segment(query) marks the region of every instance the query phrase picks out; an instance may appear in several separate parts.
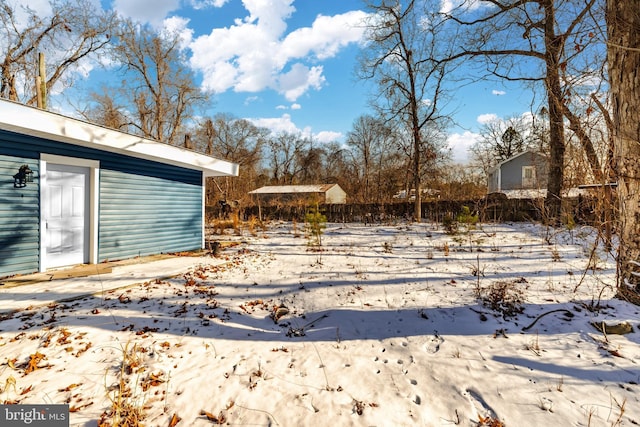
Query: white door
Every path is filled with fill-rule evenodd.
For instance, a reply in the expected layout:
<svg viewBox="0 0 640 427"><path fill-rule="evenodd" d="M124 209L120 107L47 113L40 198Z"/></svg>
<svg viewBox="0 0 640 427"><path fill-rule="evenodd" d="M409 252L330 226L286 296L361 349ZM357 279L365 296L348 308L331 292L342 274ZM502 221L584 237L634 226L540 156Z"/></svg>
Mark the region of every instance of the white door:
<svg viewBox="0 0 640 427"><path fill-rule="evenodd" d="M46 181L43 197L43 209L46 238L45 242L45 264L47 268L87 263L89 250L88 235L89 227L88 223L89 217L89 168L83 167L46 163Z"/></svg>

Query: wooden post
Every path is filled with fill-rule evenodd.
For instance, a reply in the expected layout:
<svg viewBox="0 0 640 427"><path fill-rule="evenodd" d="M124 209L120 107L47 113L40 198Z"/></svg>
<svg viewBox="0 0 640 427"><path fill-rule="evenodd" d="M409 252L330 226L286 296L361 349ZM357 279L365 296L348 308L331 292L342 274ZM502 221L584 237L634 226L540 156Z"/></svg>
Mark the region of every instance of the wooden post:
<svg viewBox="0 0 640 427"><path fill-rule="evenodd" d="M44 53L40 52L38 56L39 68L39 73L37 79L37 89L38 107L43 109L47 109L47 102L46 73L46 69L45 58Z"/></svg>
<svg viewBox="0 0 640 427"><path fill-rule="evenodd" d="M43 108L42 105L43 102L40 88L41 86L41 79L40 75L37 75L36 78L36 86L35 86L37 102L37 107L41 109Z"/></svg>

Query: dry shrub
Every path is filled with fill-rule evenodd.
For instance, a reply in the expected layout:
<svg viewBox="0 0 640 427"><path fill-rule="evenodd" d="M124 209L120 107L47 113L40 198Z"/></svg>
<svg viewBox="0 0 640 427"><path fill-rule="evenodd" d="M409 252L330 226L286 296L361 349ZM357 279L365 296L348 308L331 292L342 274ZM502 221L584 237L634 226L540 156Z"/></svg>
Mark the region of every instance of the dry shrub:
<svg viewBox="0 0 640 427"><path fill-rule="evenodd" d="M495 311L500 313L505 317L513 317L524 311L524 293L522 287L523 279L519 279L514 281L498 281L493 283L489 286L480 290L480 295L483 305Z"/></svg>
<svg viewBox="0 0 640 427"><path fill-rule="evenodd" d="M257 234L256 227L259 223L259 222L256 216L252 215L248 218L247 224L248 230L251 235L255 237Z"/></svg>
<svg viewBox="0 0 640 427"><path fill-rule="evenodd" d="M236 226L233 220L228 219L225 219L221 220L213 220L211 225L212 225L215 234L224 234L226 230L233 230L237 227Z"/></svg>
<svg viewBox="0 0 640 427"><path fill-rule="evenodd" d="M240 227L240 219L239 214L235 213L237 214L232 215L232 219L233 229L237 231L235 232L239 231Z"/></svg>

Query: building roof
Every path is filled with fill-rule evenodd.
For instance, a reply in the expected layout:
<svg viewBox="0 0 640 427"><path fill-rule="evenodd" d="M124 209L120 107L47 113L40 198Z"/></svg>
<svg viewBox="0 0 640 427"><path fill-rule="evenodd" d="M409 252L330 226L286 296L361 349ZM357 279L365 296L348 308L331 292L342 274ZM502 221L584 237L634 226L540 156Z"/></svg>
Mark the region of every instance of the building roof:
<svg viewBox="0 0 640 427"><path fill-rule="evenodd" d="M0 129L70 144L77 145L130 156L200 171L207 177L220 176L238 176L238 164L222 160L183 148L125 133L108 128L40 109L5 100L0 100Z"/></svg>
<svg viewBox="0 0 640 427"><path fill-rule="evenodd" d="M323 193L336 186L339 188L338 184L319 184L315 185L297 185L275 186L265 186L249 192L249 194L298 194L319 193Z"/></svg>

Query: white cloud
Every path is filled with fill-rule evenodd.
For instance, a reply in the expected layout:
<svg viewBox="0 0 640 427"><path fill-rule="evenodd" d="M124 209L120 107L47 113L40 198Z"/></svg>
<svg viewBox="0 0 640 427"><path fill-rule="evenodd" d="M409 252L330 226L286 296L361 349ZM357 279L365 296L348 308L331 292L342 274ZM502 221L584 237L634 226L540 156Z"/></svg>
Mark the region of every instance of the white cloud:
<svg viewBox="0 0 640 427"><path fill-rule="evenodd" d="M476 10L483 7L489 7L492 5L490 3L480 0L442 0L441 2L440 13L450 13L456 9L460 12L464 13Z"/></svg>
<svg viewBox="0 0 640 427"><path fill-rule="evenodd" d="M286 19L292 15L295 9L292 5L295 0L273 0L269 1L259 0L243 0L243 4L246 10L249 11L249 16L244 18L244 22L251 25L254 25L264 33L276 37L283 33L286 29Z"/></svg>
<svg viewBox="0 0 640 427"><path fill-rule="evenodd" d="M136 21L144 22L148 22L153 26L159 27L170 12L177 10L180 6L180 0L138 0L134 1L128 0L113 0L112 7L120 15L126 18L130 18Z"/></svg>
<svg viewBox="0 0 640 427"><path fill-rule="evenodd" d="M112 0L111 8L117 12L120 16L134 20L143 23L148 23L155 27L161 27L165 18L175 11L182 7L181 3L187 4L195 10L200 10L212 7L219 8L223 6L231 0L190 0L186 1L176 0ZM30 0L30 4L33 2L48 2L51 0Z"/></svg>
<svg viewBox="0 0 640 427"><path fill-rule="evenodd" d="M276 109L279 110L287 110L288 108L287 106L283 105L280 105L276 106Z"/></svg>
<svg viewBox="0 0 640 427"><path fill-rule="evenodd" d="M322 143L328 143L337 141L343 138L343 134L339 132L329 131L322 131L318 133L313 135L314 139L315 140Z"/></svg>
<svg viewBox="0 0 640 427"><path fill-rule="evenodd" d="M221 7L225 5L229 0L190 0L189 4L195 9L197 10L204 9L211 6L216 7Z"/></svg>
<svg viewBox="0 0 640 427"><path fill-rule="evenodd" d="M303 107L301 105L297 103L293 103L290 108L293 110L299 110Z"/></svg>
<svg viewBox="0 0 640 427"><path fill-rule="evenodd" d="M481 137L480 135L466 130L463 134L455 133L448 136L447 142L452 154L453 163L464 164L468 163L469 159L468 151L470 147L476 143Z"/></svg>
<svg viewBox="0 0 640 427"><path fill-rule="evenodd" d="M289 101L294 101L311 88L320 89L326 80L322 74L323 66L316 66L309 68L304 65L299 63L295 63L289 72L280 75L278 79L278 84L279 92L284 94L285 98Z"/></svg>
<svg viewBox="0 0 640 427"><path fill-rule="evenodd" d="M352 11L341 15L329 16L318 15L312 26L295 30L285 37L281 45L281 52L285 57L300 58L312 53L320 60L335 56L340 49L350 43L361 41L363 36L363 26L359 25L368 14L361 11Z"/></svg>
<svg viewBox="0 0 640 427"><path fill-rule="evenodd" d="M272 135L276 135L283 132L305 136L312 136L314 141L322 143L328 143L337 141L343 139L344 135L340 132L330 131L322 131L311 134L311 128L307 127L302 129L298 128L291 118L291 114L285 113L280 117L268 118L247 118L247 120L259 127L265 128L271 131Z"/></svg>
<svg viewBox="0 0 640 427"><path fill-rule="evenodd" d="M28 7L35 12L38 17L45 20L52 15L52 8L49 0L30 0L28 3ZM8 4L13 10L18 30L22 30L27 26L33 24L28 19L28 15L21 6L24 2L19 1L15 1Z"/></svg>
<svg viewBox="0 0 640 427"><path fill-rule="evenodd" d="M170 34L168 35L178 34L180 39L180 44L181 48L186 48L191 43L193 36L193 30L188 27L189 19L176 16L165 19L162 24L163 28L163 32Z"/></svg>
<svg viewBox="0 0 640 427"><path fill-rule="evenodd" d="M449 13L455 8L454 1L450 0L444 0L441 2L440 13Z"/></svg>
<svg viewBox="0 0 640 427"><path fill-rule="evenodd" d="M586 73L581 75L570 74L564 75L562 77L563 82L570 85L595 88L602 86L602 80L599 73L592 74Z"/></svg>
<svg viewBox="0 0 640 427"><path fill-rule="evenodd" d="M291 119L291 116L288 114L284 114L280 117L272 118L258 118L254 119L250 118L247 119L255 125L259 127L263 127L269 129L273 134L277 134L283 132L296 134L302 132L296 126Z"/></svg>
<svg viewBox="0 0 640 427"><path fill-rule="evenodd" d="M198 37L190 46L192 50L191 66L203 74L203 88L219 93L228 90L254 92L271 89L283 94L287 100L293 102L309 90L318 90L324 85L323 67L317 62L336 55L341 48L351 43L361 41L364 32L358 25L367 14L359 10L329 17L319 15L311 27L299 28L286 35L287 21L294 11L293 0L276 0L268 2L261 0L242 0L249 16L237 20L230 27L213 29L209 34Z"/></svg>
<svg viewBox="0 0 640 427"><path fill-rule="evenodd" d="M477 117L477 122L481 124L484 124L498 120L498 116L496 114L492 113L488 113L486 114L482 114Z"/></svg>
<svg viewBox="0 0 640 427"><path fill-rule="evenodd" d="M501 96L506 94L506 91L498 90L494 90L496 89L492 90L492 94L497 96Z"/></svg>

